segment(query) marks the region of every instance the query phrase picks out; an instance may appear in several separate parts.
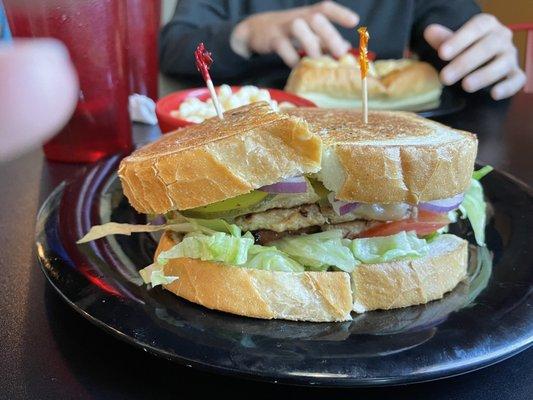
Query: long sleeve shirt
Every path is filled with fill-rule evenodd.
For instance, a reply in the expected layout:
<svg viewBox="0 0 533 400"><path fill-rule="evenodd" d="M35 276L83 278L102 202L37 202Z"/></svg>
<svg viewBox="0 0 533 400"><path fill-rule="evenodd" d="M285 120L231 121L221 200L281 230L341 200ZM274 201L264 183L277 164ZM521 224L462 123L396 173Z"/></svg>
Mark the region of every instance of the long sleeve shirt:
<svg viewBox="0 0 533 400"><path fill-rule="evenodd" d="M289 74L289 69L276 54L258 55L244 59L230 48L230 36L235 26L241 21L252 14L269 11L276 11L313 4L318 1L291 0L179 0L173 18L163 27L160 38L160 64L163 72L184 79L200 79L194 63L194 51L199 42L203 42L212 53L215 61L212 67L211 76L220 83L245 82L250 79L274 72L283 82ZM438 68L442 67L435 52L423 39L423 31L430 24L439 23L455 31L474 15L480 12L478 5L471 0L339 0L337 2L355 11L360 17L359 25L367 26L371 36L368 49L377 54L377 58L401 58L407 48L418 55L422 59L430 62ZM358 37L355 30L338 27L340 34L355 47L358 45Z"/></svg>

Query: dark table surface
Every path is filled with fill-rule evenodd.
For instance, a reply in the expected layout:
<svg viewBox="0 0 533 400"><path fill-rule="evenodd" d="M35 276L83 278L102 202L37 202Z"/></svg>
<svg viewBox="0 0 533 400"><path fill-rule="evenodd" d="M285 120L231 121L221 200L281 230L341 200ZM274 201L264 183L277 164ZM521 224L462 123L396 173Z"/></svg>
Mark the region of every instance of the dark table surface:
<svg viewBox="0 0 533 400"><path fill-rule="evenodd" d="M36 151L17 160L0 165L1 204L0 217L0 398L58 399L119 398L178 398L192 388L195 397L217 391L216 396L245 394L249 397L298 396L302 398L333 397L409 399L430 396L434 399L531 399L533 395L533 350L529 349L503 362L472 373L439 381L406 386L369 389L338 390L292 387L246 381L195 371L152 356L126 344L100 330L68 307L47 283L37 264L33 240L35 217L40 205L57 184L82 172L85 166L45 162L41 151ZM509 101L495 103L482 96L470 96L467 108L459 113L439 120L454 127L477 132L480 142L478 160L510 173L529 184L533 184L533 95L519 94ZM133 130L138 141L144 141L159 135L156 128L137 125Z"/></svg>

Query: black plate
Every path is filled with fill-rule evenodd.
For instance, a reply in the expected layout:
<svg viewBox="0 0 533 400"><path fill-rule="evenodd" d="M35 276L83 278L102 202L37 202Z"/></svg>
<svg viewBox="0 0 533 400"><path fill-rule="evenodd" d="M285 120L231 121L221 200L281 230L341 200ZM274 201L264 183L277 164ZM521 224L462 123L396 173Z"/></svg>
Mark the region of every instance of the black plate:
<svg viewBox="0 0 533 400"><path fill-rule="evenodd" d="M465 98L460 96L457 92L447 87L444 87L440 97L440 101L439 106L434 108L417 112L418 115L428 118L438 117L447 115L455 113L461 111L465 107L466 103Z"/></svg>
<svg viewBox="0 0 533 400"><path fill-rule="evenodd" d="M93 225L109 221L144 223L144 218L133 211L123 196L115 173L118 157L95 166L82 178L60 186L51 194L39 213L36 233L37 250L45 275L64 300L89 320L120 338L153 353L186 365L243 377L279 382L333 386L357 386L407 383L435 379L471 371L504 359L528 347L533 337L533 309L530 304L532 275L531 260L533 215L531 191L526 186L499 172L493 172L484 179L484 186L493 206L494 215L487 229L488 245L495 255L491 274L491 263L476 264L475 259L480 253L472 246L469 285L462 284L442 300L419 306L397 310L372 312L354 316L354 321L341 323L304 323L250 319L209 310L178 298L159 288L148 290L141 285L137 270L150 262L156 243L150 235L116 236L79 246L74 242ZM457 233L471 240L472 233L460 222Z"/></svg>

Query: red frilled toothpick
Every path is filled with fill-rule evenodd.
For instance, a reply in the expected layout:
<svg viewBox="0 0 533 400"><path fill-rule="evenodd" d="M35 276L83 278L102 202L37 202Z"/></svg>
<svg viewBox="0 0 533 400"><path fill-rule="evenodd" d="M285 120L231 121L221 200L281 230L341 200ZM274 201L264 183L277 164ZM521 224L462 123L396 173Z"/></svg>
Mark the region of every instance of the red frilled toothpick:
<svg viewBox="0 0 533 400"><path fill-rule="evenodd" d="M196 67L201 74L206 84L209 91L218 116L221 119L223 119L223 113L222 108L219 101L212 81L210 77L209 70L210 67L213 62L210 51L209 53L203 44L205 43L200 43L197 48L195 52Z"/></svg>

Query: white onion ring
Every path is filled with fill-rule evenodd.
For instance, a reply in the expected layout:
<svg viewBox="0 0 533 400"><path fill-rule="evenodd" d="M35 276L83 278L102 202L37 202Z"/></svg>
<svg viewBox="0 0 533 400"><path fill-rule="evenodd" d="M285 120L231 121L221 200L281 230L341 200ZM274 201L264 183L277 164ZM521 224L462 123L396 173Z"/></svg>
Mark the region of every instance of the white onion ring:
<svg viewBox="0 0 533 400"><path fill-rule="evenodd" d="M288 178L280 182L273 184L264 186L258 189L268 193L306 193L308 188L307 185L307 181L304 176L298 176L296 177Z"/></svg>
<svg viewBox="0 0 533 400"><path fill-rule="evenodd" d="M438 200L427 202L419 203L418 207L423 210L431 212L440 213L445 213L457 209L462 202L464 198L464 192L450 198Z"/></svg>
<svg viewBox="0 0 533 400"><path fill-rule="evenodd" d="M360 204L358 203L352 202L348 202L335 199L335 193L331 192L332 193L329 193L327 197L335 213L340 216L344 215L356 209Z"/></svg>

